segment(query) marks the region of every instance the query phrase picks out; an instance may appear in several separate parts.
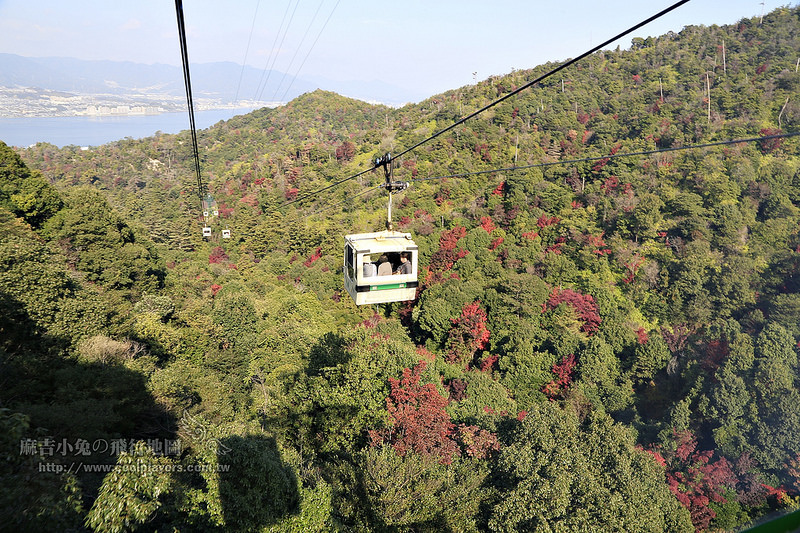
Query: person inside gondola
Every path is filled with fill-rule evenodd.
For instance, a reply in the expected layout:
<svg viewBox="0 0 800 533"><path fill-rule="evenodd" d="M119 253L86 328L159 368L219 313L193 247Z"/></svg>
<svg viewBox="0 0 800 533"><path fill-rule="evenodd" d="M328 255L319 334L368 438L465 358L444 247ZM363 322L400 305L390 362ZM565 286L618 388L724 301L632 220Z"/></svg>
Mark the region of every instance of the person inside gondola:
<svg viewBox="0 0 800 533"><path fill-rule="evenodd" d="M391 275L392 273L392 266L388 259L387 255L383 254L380 257L378 261L378 267L377 272L378 276Z"/></svg>
<svg viewBox="0 0 800 533"><path fill-rule="evenodd" d="M400 255L400 263L396 270L395 270L394 274L398 275L402 275L411 274L412 270L412 265L410 262L411 257L409 252L403 251Z"/></svg>
<svg viewBox="0 0 800 533"><path fill-rule="evenodd" d="M363 273L364 277L371 277L377 275L377 268L375 264L371 262L370 256L364 256L363 265Z"/></svg>

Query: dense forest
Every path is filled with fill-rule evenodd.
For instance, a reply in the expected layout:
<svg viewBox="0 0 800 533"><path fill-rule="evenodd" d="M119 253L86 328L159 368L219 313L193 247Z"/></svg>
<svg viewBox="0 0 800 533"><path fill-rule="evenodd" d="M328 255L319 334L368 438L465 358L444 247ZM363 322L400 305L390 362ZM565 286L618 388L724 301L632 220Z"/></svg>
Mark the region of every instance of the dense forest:
<svg viewBox="0 0 800 533"><path fill-rule="evenodd" d="M800 148L798 137L691 147L800 131L800 7L784 8L728 26L693 26L656 38L634 39L629 49L598 52L396 159L395 179L411 181L411 188L395 197L395 225L413 234L420 250L420 284L415 301L357 308L343 289L341 275L343 234L380 230L386 217L386 195L371 190L385 179L380 169L304 199L305 195L370 168L377 156L400 152L550 70L557 62L498 76L395 110L316 90L280 108L259 110L198 132L202 173L219 209L211 238L204 240L189 132L82 148L40 144L16 151L0 143L0 504L4 528L17 531L708 531L731 530L800 506Z"/></svg>

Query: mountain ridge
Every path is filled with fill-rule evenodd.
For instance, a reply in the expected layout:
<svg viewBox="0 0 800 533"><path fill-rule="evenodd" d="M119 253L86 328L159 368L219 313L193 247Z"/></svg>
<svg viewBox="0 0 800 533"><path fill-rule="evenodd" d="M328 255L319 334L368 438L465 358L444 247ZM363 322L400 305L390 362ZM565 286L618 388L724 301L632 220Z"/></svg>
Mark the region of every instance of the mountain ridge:
<svg viewBox="0 0 800 533"><path fill-rule="evenodd" d="M0 87L34 87L42 89L84 94L162 94L174 97L184 96L183 76L180 67L159 63L145 64L128 61L90 60L62 57L28 57L12 54L0 53ZM302 77L294 76L278 71L265 71L248 65L244 69L233 61L191 64L192 88L195 96L217 99L226 104L241 100L261 101L288 100L317 88L332 90L363 100L399 105L420 97L417 93L378 81L334 80L316 76Z"/></svg>

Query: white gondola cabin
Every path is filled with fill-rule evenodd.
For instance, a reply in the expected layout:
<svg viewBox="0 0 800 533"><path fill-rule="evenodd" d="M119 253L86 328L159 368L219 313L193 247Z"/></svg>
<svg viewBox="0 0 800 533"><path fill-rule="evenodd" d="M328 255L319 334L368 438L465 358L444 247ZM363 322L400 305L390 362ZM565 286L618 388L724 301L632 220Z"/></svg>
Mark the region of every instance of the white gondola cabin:
<svg viewBox="0 0 800 533"><path fill-rule="evenodd" d="M344 286L357 305L375 304L413 300L416 296L418 281L418 248L412 239L412 234L386 230L372 233L346 235L344 251ZM410 264L410 268L404 264Z"/></svg>
<svg viewBox="0 0 800 533"><path fill-rule="evenodd" d="M203 229L202 234L204 238L208 238L211 237L212 233L211 227L203 227Z"/></svg>
<svg viewBox="0 0 800 533"><path fill-rule="evenodd" d="M228 229L223 229L222 232L222 238L225 239L230 239L231 237L231 231Z"/></svg>

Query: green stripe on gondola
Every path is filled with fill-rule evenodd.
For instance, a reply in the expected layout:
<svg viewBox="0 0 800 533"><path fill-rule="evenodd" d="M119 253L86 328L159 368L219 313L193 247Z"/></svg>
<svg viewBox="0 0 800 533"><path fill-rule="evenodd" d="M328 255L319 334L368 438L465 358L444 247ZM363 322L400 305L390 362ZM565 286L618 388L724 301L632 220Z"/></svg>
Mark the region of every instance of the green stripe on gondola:
<svg viewBox="0 0 800 533"><path fill-rule="evenodd" d="M370 291L388 290L393 289L399 289L406 288L406 283L395 283L397 284L375 285L370 285Z"/></svg>
<svg viewBox="0 0 800 533"><path fill-rule="evenodd" d="M744 533L792 533L800 530L800 511L793 511L795 512L778 517L745 530Z"/></svg>

